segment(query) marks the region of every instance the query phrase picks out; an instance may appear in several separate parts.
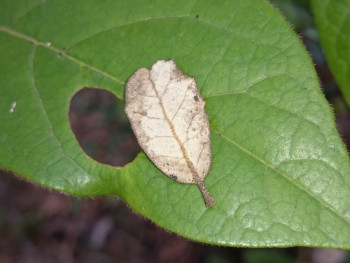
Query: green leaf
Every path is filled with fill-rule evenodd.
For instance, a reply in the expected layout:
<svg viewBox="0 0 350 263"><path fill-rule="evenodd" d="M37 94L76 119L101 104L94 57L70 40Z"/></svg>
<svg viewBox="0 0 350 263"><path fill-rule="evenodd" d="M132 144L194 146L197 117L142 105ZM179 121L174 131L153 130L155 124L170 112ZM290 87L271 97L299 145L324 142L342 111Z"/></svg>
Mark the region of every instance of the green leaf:
<svg viewBox="0 0 350 263"><path fill-rule="evenodd" d="M345 248L350 248L350 177L349 156L335 128L332 112L320 89L313 65L301 42L279 13L266 1L245 0L215 1L114 1L108 2L82 1L1 1L0 21L0 166L39 184L76 195L89 196L112 193L121 197L135 210L164 228L189 238L208 243L235 246L292 246L296 245ZM197 186L180 184L163 175L142 152L132 163L120 168L111 167L93 161L82 151L71 130L67 113L71 97L82 87L93 87L106 89L123 99L125 81L140 67L150 67L156 60L173 58L184 73L194 77L206 102L206 110L210 120L213 160L206 184L217 203L211 208L206 208Z"/></svg>
<svg viewBox="0 0 350 263"><path fill-rule="evenodd" d="M312 0L312 10L314 14L317 27L321 43L331 70L339 86L348 105L350 106L350 27L350 1L346 0L329 1L319 0Z"/></svg>

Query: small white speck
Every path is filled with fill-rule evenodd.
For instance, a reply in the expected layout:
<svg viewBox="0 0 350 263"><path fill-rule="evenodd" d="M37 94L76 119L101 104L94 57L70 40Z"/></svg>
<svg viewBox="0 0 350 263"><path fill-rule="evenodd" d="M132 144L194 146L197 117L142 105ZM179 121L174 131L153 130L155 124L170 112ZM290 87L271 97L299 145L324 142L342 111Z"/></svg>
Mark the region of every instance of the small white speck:
<svg viewBox="0 0 350 263"><path fill-rule="evenodd" d="M51 46L51 42L46 42L45 45L46 47L50 47Z"/></svg>
<svg viewBox="0 0 350 263"><path fill-rule="evenodd" d="M13 113L15 109L17 104L15 100L13 103L12 101L9 111L9 113Z"/></svg>

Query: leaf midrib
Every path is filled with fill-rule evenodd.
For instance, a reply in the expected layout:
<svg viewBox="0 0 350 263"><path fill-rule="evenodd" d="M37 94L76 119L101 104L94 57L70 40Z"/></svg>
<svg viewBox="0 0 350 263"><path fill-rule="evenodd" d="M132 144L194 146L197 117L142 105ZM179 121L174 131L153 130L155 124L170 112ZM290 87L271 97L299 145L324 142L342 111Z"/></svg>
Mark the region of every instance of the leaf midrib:
<svg viewBox="0 0 350 263"><path fill-rule="evenodd" d="M42 42L37 40L36 39L21 33L13 30L7 27L1 26L0 27L0 31L2 31L11 35L27 41L32 43L36 46L40 46L46 48L59 54L76 63L82 67L85 67L102 75L120 84L124 85L126 83L125 82L111 75L104 71L84 62L66 53L66 51L58 48L52 45L52 44L48 45L46 42Z"/></svg>
<svg viewBox="0 0 350 263"><path fill-rule="evenodd" d="M215 132L216 134L230 143L241 150L243 152L247 154L256 160L261 163L266 167L270 169L279 175L280 175L286 180L298 188L302 191L306 193L312 198L318 202L324 207L328 209L333 213L340 218L349 225L350 221L342 216L335 208L322 199L316 197L318 196L313 194L315 193L309 191L304 187L296 182L290 179L287 175L283 173L274 166L270 164L263 159L253 153L240 145L240 144L236 142L222 133L215 129L211 128L211 130Z"/></svg>

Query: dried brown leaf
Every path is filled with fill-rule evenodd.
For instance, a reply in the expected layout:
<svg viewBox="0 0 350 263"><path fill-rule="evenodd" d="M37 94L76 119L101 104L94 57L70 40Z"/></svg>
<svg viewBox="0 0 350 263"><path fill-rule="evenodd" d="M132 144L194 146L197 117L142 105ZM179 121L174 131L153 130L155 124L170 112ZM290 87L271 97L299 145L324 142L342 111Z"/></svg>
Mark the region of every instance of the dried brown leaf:
<svg viewBox="0 0 350 263"><path fill-rule="evenodd" d="M205 103L200 94L194 79L183 74L173 60L166 61L160 60L153 65L151 70L144 68L140 68L131 76L126 85L126 112L139 143L142 149L156 166L166 175L178 182L189 184L197 184L208 207L212 206L215 202L204 184L204 180L209 171L211 163L211 152L209 122L204 108Z"/></svg>

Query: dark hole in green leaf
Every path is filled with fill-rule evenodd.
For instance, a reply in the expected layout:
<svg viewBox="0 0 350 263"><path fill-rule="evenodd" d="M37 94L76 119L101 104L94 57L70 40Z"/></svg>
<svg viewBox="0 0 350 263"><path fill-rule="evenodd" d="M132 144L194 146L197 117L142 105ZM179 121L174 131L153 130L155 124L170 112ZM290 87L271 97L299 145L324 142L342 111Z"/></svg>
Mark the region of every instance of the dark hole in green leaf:
<svg viewBox="0 0 350 263"><path fill-rule="evenodd" d="M72 97L69 112L69 118L72 129L81 147L90 157L99 162L116 166L122 166L132 161L141 150L133 133L129 122L124 111L125 103L118 99L110 92L105 90L90 88L83 88Z"/></svg>

